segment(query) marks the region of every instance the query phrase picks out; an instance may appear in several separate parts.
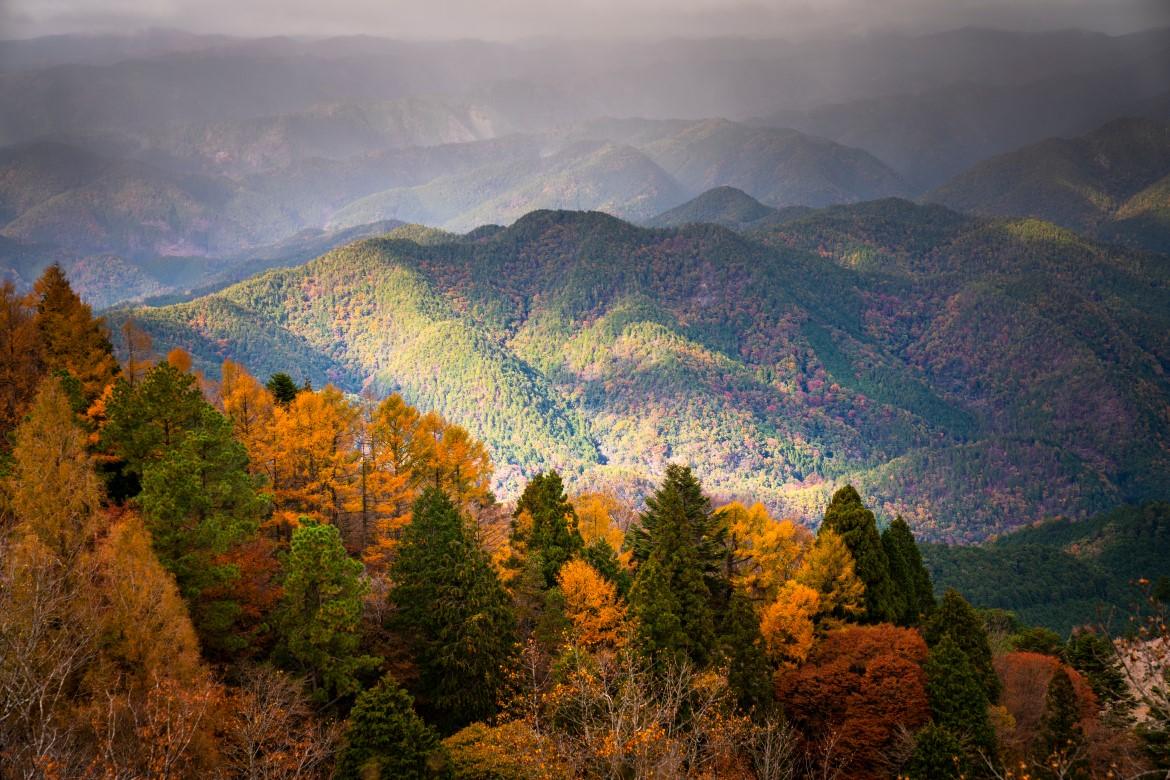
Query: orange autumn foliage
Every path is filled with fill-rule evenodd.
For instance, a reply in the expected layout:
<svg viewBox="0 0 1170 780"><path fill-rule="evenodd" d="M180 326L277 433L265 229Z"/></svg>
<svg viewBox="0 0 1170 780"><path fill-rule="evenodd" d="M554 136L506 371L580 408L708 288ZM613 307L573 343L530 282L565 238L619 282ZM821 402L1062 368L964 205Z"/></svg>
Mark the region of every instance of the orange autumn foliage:
<svg viewBox="0 0 1170 780"><path fill-rule="evenodd" d="M922 666L928 652L925 642L916 631L884 624L875 626L852 626L831 631L815 646L803 666L781 673L776 680L776 695L791 723L797 728L807 749L815 752L829 739L834 739L840 756L849 758L843 774L856 778L887 777L886 759L902 730L914 731L931 720Z"/></svg>
<svg viewBox="0 0 1170 780"><path fill-rule="evenodd" d="M620 601L614 584L605 578L587 563L579 559L573 559L565 564L558 574L557 581L564 598L564 612L571 624L571 639L573 644L590 651L600 648L621 648L626 642L626 612Z"/></svg>

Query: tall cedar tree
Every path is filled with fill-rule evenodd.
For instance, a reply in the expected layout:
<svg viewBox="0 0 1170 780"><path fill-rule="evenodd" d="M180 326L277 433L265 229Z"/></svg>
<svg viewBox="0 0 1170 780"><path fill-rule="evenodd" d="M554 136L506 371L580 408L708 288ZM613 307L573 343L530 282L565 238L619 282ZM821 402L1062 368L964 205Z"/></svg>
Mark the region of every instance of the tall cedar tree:
<svg viewBox="0 0 1170 780"><path fill-rule="evenodd" d="M689 469L671 464L662 486L647 501L647 510L642 516L640 525L628 534L636 557L640 562L630 593L630 609L638 621L638 635L644 649L656 662L689 660L701 666L708 662L715 643L715 623L711 583L722 589L727 587L721 564L725 556L721 523L711 514L709 502Z"/></svg>
<svg viewBox="0 0 1170 780"><path fill-rule="evenodd" d="M36 323L40 338L40 355L45 371L50 374L67 373L79 382L86 407L100 396L119 371L108 332L102 319L93 317L91 307L84 303L72 289L59 265L54 264L48 267L34 285L37 312Z"/></svg>
<svg viewBox="0 0 1170 780"><path fill-rule="evenodd" d="M916 625L924 615L928 614L934 607L933 585L909 526L899 515L881 534L881 541L886 553L894 586L898 609L896 623L908 626Z"/></svg>
<svg viewBox="0 0 1170 780"><path fill-rule="evenodd" d="M722 653L727 666L728 682L741 708L746 712L767 713L773 701L772 671L768 662L760 629L760 620L749 598L738 590L732 595L729 607L720 627Z"/></svg>
<svg viewBox="0 0 1170 780"><path fill-rule="evenodd" d="M545 589L554 587L558 573L563 565L583 551L584 543L578 530L576 514L564 491L560 475L555 470L535 475L526 486L516 505L514 519L526 512L531 516L531 525L517 523L515 519L512 524L514 543L519 542L526 548L529 556L538 556Z"/></svg>
<svg viewBox="0 0 1170 780"><path fill-rule="evenodd" d="M178 445L145 468L139 500L160 562L172 573L189 608L204 650L226 659L247 645L246 640L232 631L243 610L239 603L223 596L240 575L237 567L227 562L226 555L238 547L255 539L268 503L257 493L258 481L247 472L248 460L243 446L234 438L232 422L206 404L198 427L187 434Z"/></svg>
<svg viewBox="0 0 1170 780"><path fill-rule="evenodd" d="M325 703L336 697L360 691L359 674L378 665L381 659L359 655L362 602L368 587L361 563L350 558L343 545L339 531L335 526L317 524L307 520L292 533L291 545L285 564L284 593L279 617L284 660L309 679L314 699Z"/></svg>
<svg viewBox="0 0 1170 780"><path fill-rule="evenodd" d="M411 523L406 527L390 574L395 585L390 596L396 609L392 622L411 648L420 673L418 696L420 710L443 730L450 733L472 722L490 717L496 710L498 696L516 651L515 628L510 601L487 557L470 534L453 502L440 490L428 487L413 506Z"/></svg>
<svg viewBox="0 0 1170 780"><path fill-rule="evenodd" d="M967 657L973 670L983 686L987 699L993 703L998 701L1001 685L994 668L988 634L980 617L966 600L955 589L948 589L937 608L923 626L923 634L929 646L934 647L949 636Z"/></svg>
<svg viewBox="0 0 1170 780"><path fill-rule="evenodd" d="M988 715L988 698L979 675L957 642L951 636L944 636L931 650L924 667L927 678L927 691L935 722L968 742L973 753L968 756L973 764L980 766L984 763L979 756L994 757L996 750L996 737Z"/></svg>
<svg viewBox="0 0 1170 780"><path fill-rule="evenodd" d="M1116 647L1108 637L1090 629L1080 629L1073 632L1064 649L1063 655L1068 664L1085 676L1094 693L1102 704L1124 710L1132 704L1126 675L1121 666Z"/></svg>
<svg viewBox="0 0 1170 780"><path fill-rule="evenodd" d="M1058 762L1068 773L1060 776L1071 778L1088 778L1085 762L1076 760L1082 751L1083 735L1080 723L1079 703L1073 684L1065 667L1061 665L1057 667L1048 685L1037 748L1037 757L1045 761L1058 757Z"/></svg>
<svg viewBox="0 0 1170 780"><path fill-rule="evenodd" d="M413 780L428 776L428 759L440 746L438 735L414 712L412 698L387 674L371 689L359 694L350 715L344 742L333 777L339 780Z"/></svg>
<svg viewBox="0 0 1170 780"><path fill-rule="evenodd" d="M898 598L885 549L878 531L874 514L864 506L860 496L852 486L846 485L834 494L826 510L821 526L821 530L831 530L840 535L853 556L856 574L865 585L866 618L870 622L896 622L898 615Z"/></svg>

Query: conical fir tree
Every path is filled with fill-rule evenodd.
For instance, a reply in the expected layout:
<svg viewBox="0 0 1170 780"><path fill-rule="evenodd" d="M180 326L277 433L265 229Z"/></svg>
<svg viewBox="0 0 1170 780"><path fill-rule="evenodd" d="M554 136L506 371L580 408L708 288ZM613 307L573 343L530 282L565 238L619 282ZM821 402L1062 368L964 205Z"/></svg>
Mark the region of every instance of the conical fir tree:
<svg viewBox="0 0 1170 780"><path fill-rule="evenodd" d="M91 308L74 292L59 265L53 264L46 269L34 285L37 312L35 320L40 336L40 355L47 373L65 372L78 381L87 406L97 398L118 373L119 369L104 321L93 317Z"/></svg>
<svg viewBox="0 0 1170 780"><path fill-rule="evenodd" d="M539 564L545 588L552 587L562 566L583 549L584 543L578 530L576 514L563 489L562 481L556 470L546 473L539 473L530 480L517 503L514 515L517 519L525 511L531 516L531 526L513 522L514 541L522 542L527 547L529 556L540 556Z"/></svg>
<svg viewBox="0 0 1170 780"><path fill-rule="evenodd" d="M630 594L630 607L638 622L639 638L645 651L657 662L689 660L702 666L709 660L715 637L715 628L712 593L709 584L712 565L717 573L720 554L712 546L711 520L707 499L698 500L702 495L689 469L671 466L663 486L647 501L648 509L642 518L642 527L635 533L634 550L641 560Z"/></svg>
<svg viewBox="0 0 1170 780"><path fill-rule="evenodd" d="M955 589L949 589L937 607L923 626L923 634L928 646L935 647L945 638L949 637L967 657L971 666L981 683L989 701L994 702L998 700L1000 689L1000 682L994 668L988 635L979 616L966 600Z"/></svg>
<svg viewBox="0 0 1170 780"><path fill-rule="evenodd" d="M440 748L438 736L414 711L411 698L388 674L373 688L359 695L350 714L344 745L339 756L334 777L338 780L409 780L428 776L428 759Z"/></svg>
<svg viewBox="0 0 1170 780"><path fill-rule="evenodd" d="M505 670L516 653L515 625L510 602L485 553L470 536L453 502L437 488L428 488L413 505L411 524L406 527L390 574L394 585L390 597L396 609L392 624L408 643L419 669L418 703L429 720L448 733L495 713L498 693L505 682Z"/></svg>
<svg viewBox="0 0 1170 780"><path fill-rule="evenodd" d="M852 486L846 485L834 494L826 510L821 529L831 530L840 535L853 556L856 574L865 585L866 619L871 622L894 622L898 615L898 601L894 583L891 576L889 562L878 531L874 514L864 506L860 496Z"/></svg>
<svg viewBox="0 0 1170 780"><path fill-rule="evenodd" d="M647 511L643 513L638 524L630 528L626 538L635 562L647 561L656 545L664 523L672 524L684 537L689 547L693 550L703 578L711 594L712 608L720 612L726 608L731 592L728 573L730 551L727 544L728 529L725 518L713 512L709 498L703 494L701 486L689 467L671 463L667 468L663 484L656 493L647 499ZM663 502L668 497L671 512L667 512Z"/></svg>
<svg viewBox="0 0 1170 780"><path fill-rule="evenodd" d="M988 716L988 700L979 676L973 668L967 656L951 637L945 635L931 651L924 668L927 678L927 692L936 723L961 738L967 740L973 750L987 757L993 757L996 751L995 733Z"/></svg>
<svg viewBox="0 0 1170 780"><path fill-rule="evenodd" d="M933 587L930 576L923 563L921 555L909 526L899 515L881 534L881 540L888 559L898 607L897 623L908 626L916 625L923 615L928 614L934 606Z"/></svg>

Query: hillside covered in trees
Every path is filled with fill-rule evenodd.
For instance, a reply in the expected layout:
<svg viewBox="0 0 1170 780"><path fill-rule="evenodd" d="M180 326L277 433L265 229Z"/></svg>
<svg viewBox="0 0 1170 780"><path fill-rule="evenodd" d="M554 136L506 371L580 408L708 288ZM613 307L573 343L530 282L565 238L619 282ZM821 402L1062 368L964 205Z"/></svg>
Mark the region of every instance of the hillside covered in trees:
<svg viewBox="0 0 1170 780"><path fill-rule="evenodd" d="M208 377L228 358L260 377L285 371L318 387L330 381L348 392L399 393L411 404L437 411L483 441L496 467L492 489L511 498L537 472L556 468L574 489L605 487L638 499L674 460L692 463L709 491L724 498L760 500L774 510L813 521L836 487L852 482L886 522L901 513L920 536L942 541L973 541L1052 515L1081 517L1125 503L1163 498L1170 471L1170 339L1170 269L1161 257L1101 246L1045 222L973 219L939 207L887 200L788 215L742 234L709 224L646 230L599 213L533 212L508 228L485 227L461 237L424 229L350 244L303 266L271 272L188 303L113 313L115 325L133 318L164 351L181 346Z"/></svg>
<svg viewBox="0 0 1170 780"><path fill-rule="evenodd" d="M954 588L938 597L914 535L901 517L882 526L851 485L834 491L815 532L752 501L714 502L690 466L668 463L640 512L610 492L570 493L555 469L534 474L508 505L493 495L489 451L463 428L392 393L351 396L328 384L316 390L279 371L262 381L228 360L212 381L177 347L159 359L147 333L129 321L118 331L128 355L115 361L109 333L53 265L27 297L0 286L0 432L3 444L0 534L0 771L5 777L280 778L527 780L550 778L862 778L1143 777L1169 769L1166 687L1166 593L1155 587L1127 637L1115 644L1093 624L1060 636L976 611ZM1161 528L1166 507L1152 504L1133 523L1114 515L1067 535L1094 540L1115 527ZM1128 572L1158 565L1149 557L1130 560Z"/></svg>

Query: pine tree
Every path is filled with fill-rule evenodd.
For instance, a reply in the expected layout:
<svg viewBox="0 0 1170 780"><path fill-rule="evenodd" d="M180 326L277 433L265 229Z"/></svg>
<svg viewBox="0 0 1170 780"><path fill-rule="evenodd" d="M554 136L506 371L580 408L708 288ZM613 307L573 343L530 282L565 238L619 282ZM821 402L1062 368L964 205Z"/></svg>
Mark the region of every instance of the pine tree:
<svg viewBox="0 0 1170 780"><path fill-rule="evenodd" d="M864 506L859 495L852 486L846 485L835 493L826 509L821 529L833 531L842 537L854 560L855 570L865 587L866 619L871 622L895 622L898 612L897 595L890 571L889 562L878 531L874 514Z"/></svg>
<svg viewBox="0 0 1170 780"><path fill-rule="evenodd" d="M994 703L998 700L1001 685L993 665L991 649L987 632L979 616L966 600L955 589L948 589L939 605L923 626L923 634L929 646L934 647L945 638L950 637L966 656L983 687L988 700Z"/></svg>
<svg viewBox="0 0 1170 780"><path fill-rule="evenodd" d="M910 528L899 515L881 534L881 540L888 559L898 608L897 621L900 625L910 626L918 623L922 616L929 613L934 605L933 586Z"/></svg>
<svg viewBox="0 0 1170 780"><path fill-rule="evenodd" d="M205 650L224 654L241 649L243 640L230 632L241 611L240 605L219 595L239 576L239 571L222 557L237 546L254 539L268 504L257 493L256 479L247 473L248 458L242 445L234 439L232 423L209 406L204 407L201 424L159 460L146 465L139 498L161 564L175 576Z"/></svg>
<svg viewBox="0 0 1170 780"><path fill-rule="evenodd" d="M931 723L916 734L914 751L906 767L905 776L911 780L959 780L970 775L970 764L961 740L945 727Z"/></svg>
<svg viewBox="0 0 1170 780"><path fill-rule="evenodd" d="M730 605L719 631L722 645L721 652L727 665L728 683L742 711L763 714L768 711L773 700L772 671L767 659L758 616L752 603L743 593L737 591L732 594Z"/></svg>
<svg viewBox="0 0 1170 780"><path fill-rule="evenodd" d="M314 697L322 703L335 697L355 693L361 688L356 675L365 670L375 667L381 659L359 655L362 602L368 586L362 575L362 565L348 556L335 526L317 524L307 520L293 532L285 567L284 591L279 618L282 637L282 653L292 666L308 676Z"/></svg>
<svg viewBox="0 0 1170 780"><path fill-rule="evenodd" d="M451 499L439 489L427 488L413 506L411 523L405 530L390 574L394 585L390 597L396 609L392 622L412 651L420 672L418 695L420 709L446 732L493 715L505 677L505 670L515 655L515 626L510 601L486 555L471 536Z"/></svg>
<svg viewBox="0 0 1170 780"><path fill-rule="evenodd" d="M108 421L101 435L102 445L125 462L125 471L140 477L148 464L159 460L202 422L206 404L195 377L167 361L154 366L139 382L132 385L124 378L116 383L106 409Z"/></svg>
<svg viewBox="0 0 1170 780"><path fill-rule="evenodd" d="M628 595L631 584L631 579L628 571L621 563L616 552L605 537L598 537L583 550L582 557L587 562L604 577L616 586L618 594L624 598Z"/></svg>
<svg viewBox="0 0 1170 780"><path fill-rule="evenodd" d="M1094 693L1102 704L1125 710L1132 704L1128 683L1117 653L1117 648L1107 636L1089 629L1075 630L1065 646L1063 655L1068 664L1085 676Z"/></svg>
<svg viewBox="0 0 1170 780"><path fill-rule="evenodd" d="M519 524L514 521L512 526L513 544L518 541L524 543L529 556L539 556L539 564L546 588L552 587L562 566L580 552L584 545L577 527L576 514L563 489L562 480L556 471L536 474L526 486L516 505L513 518L519 518L522 513L528 513L532 523Z"/></svg>
<svg viewBox="0 0 1170 780"><path fill-rule="evenodd" d="M989 757L995 756L996 748L995 734L988 715L988 699L980 677L959 645L949 636L944 636L931 650L924 667L927 677L927 691L935 722L955 735L968 740L973 748Z"/></svg>
<svg viewBox="0 0 1170 780"><path fill-rule="evenodd" d="M334 776L338 780L411 780L428 776L428 760L440 747L438 735L414 712L412 698L387 674L371 689L359 694L349 717L344 744L340 752Z"/></svg>

